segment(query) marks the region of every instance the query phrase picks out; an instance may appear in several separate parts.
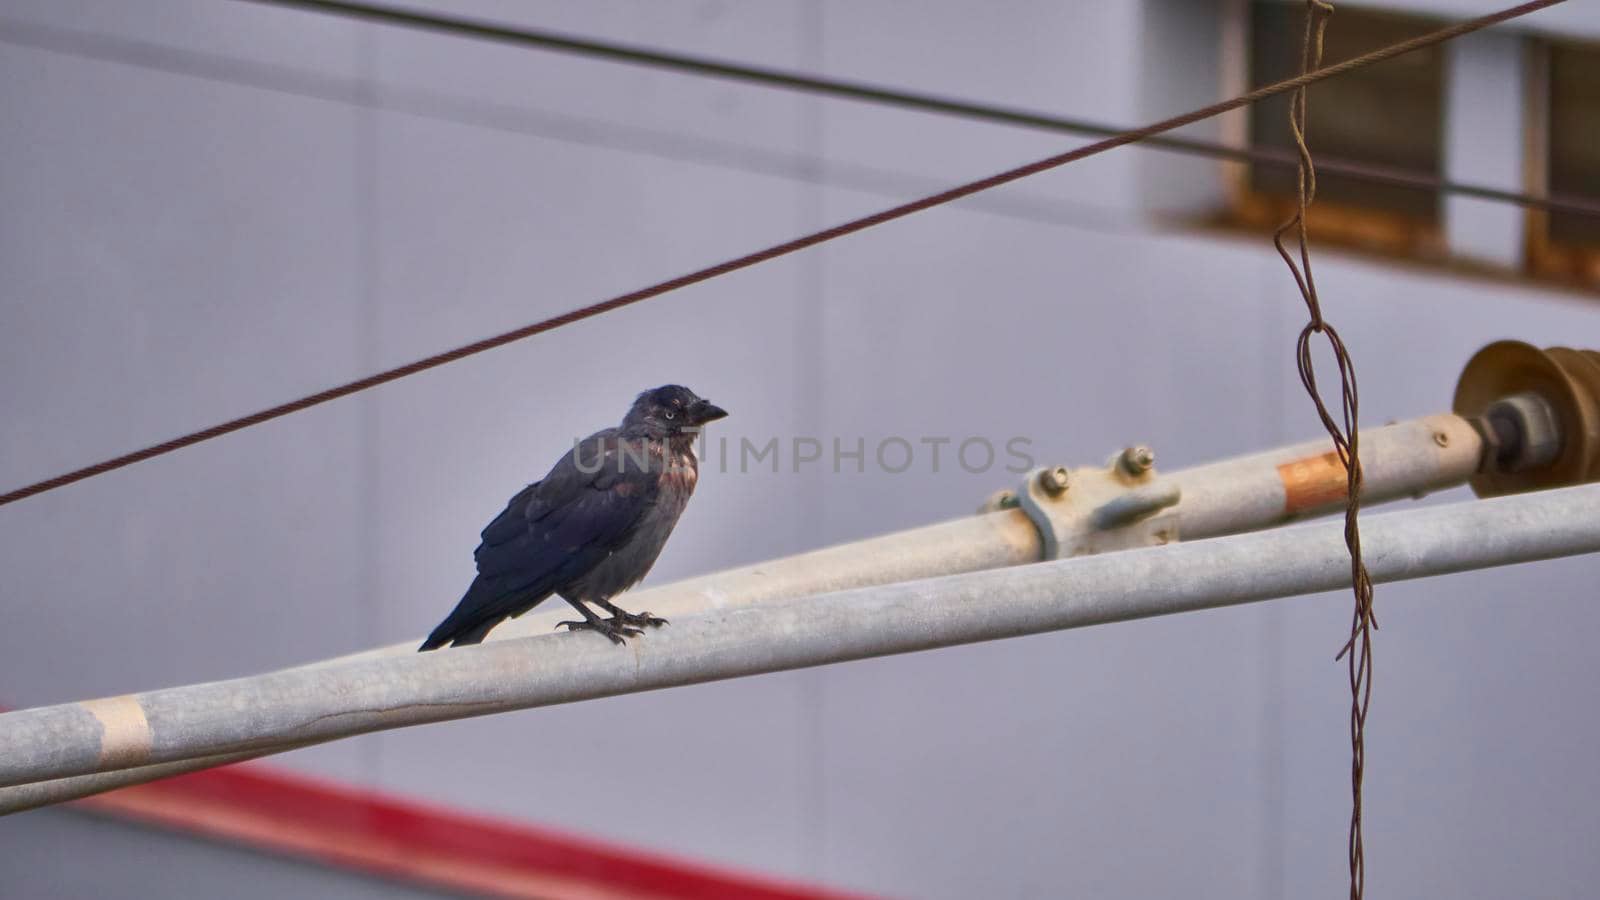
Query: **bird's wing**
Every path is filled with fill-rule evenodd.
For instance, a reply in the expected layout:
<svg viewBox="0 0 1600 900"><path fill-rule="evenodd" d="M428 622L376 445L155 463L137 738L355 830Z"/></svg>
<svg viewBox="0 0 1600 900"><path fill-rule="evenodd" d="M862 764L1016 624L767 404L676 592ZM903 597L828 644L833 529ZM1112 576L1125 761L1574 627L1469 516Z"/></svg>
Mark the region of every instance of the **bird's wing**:
<svg viewBox="0 0 1600 900"><path fill-rule="evenodd" d="M519 591L538 584L541 590L550 590L586 571L626 542L658 495L658 480L627 457L613 429L590 436L562 458L545 478L521 491L485 530L475 555L480 576L493 579L498 592Z"/></svg>
<svg viewBox="0 0 1600 900"><path fill-rule="evenodd" d="M595 433L578 444L558 461L544 479L529 485L511 498L506 507L481 533L483 545L477 551L480 558L484 550L518 538L525 533L530 522L541 518L550 511L579 496L579 490L607 471L606 465L595 466L596 456L605 452L615 441L617 429L611 428ZM575 451L584 464L576 465L574 458Z"/></svg>
<svg viewBox="0 0 1600 900"><path fill-rule="evenodd" d="M540 489L542 482L534 482L523 489L510 500L505 508L481 533L483 546L498 545L516 537L526 530L528 521L526 511L536 492ZM483 547L478 551L481 555Z"/></svg>

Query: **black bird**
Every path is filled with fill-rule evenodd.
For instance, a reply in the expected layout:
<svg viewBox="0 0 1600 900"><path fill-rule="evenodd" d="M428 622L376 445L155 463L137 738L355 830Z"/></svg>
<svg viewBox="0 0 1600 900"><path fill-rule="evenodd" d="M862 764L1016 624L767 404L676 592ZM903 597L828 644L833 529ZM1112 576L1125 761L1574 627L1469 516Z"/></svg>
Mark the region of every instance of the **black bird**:
<svg viewBox="0 0 1600 900"><path fill-rule="evenodd" d="M638 626L661 626L667 621L647 613L630 614L610 603L611 598L642 580L656 560L695 488L699 472L692 445L701 427L727 413L681 385L668 385L640 393L618 428L607 428L584 439L558 461L545 478L524 488L482 532L482 542L475 551L478 574L456 607L418 649L477 644L502 620L520 615L555 593L581 612L583 620L558 623L560 628L597 630L619 644L642 632ZM601 618L585 604L593 602L611 615Z"/></svg>

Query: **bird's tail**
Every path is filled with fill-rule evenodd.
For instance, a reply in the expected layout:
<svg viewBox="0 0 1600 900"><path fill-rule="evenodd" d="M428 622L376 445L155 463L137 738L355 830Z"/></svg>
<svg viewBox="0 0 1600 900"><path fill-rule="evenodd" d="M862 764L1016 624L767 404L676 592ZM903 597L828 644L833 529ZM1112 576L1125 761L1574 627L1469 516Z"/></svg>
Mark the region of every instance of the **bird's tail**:
<svg viewBox="0 0 1600 900"><path fill-rule="evenodd" d="M505 613L496 613L493 609L494 592L481 576L475 579L453 611L436 627L419 647L419 652L433 650L447 645L456 646L480 643L494 626L505 618Z"/></svg>
<svg viewBox="0 0 1600 900"><path fill-rule="evenodd" d="M435 628L419 647L419 652L434 650L444 646L452 640L452 636L445 630L446 623L441 623L441 625Z"/></svg>
<svg viewBox="0 0 1600 900"><path fill-rule="evenodd" d="M419 648L419 652L437 649L446 645L459 646L481 643L492 629L501 620L491 620L482 623L475 627L459 633L440 633L444 628L443 624L434 630Z"/></svg>

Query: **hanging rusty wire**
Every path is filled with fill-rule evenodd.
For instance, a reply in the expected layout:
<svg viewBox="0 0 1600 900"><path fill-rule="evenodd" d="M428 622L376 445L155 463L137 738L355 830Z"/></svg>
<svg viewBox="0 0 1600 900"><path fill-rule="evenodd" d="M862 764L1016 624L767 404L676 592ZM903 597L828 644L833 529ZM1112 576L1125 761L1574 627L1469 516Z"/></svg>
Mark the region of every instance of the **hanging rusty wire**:
<svg viewBox="0 0 1600 900"><path fill-rule="evenodd" d="M1309 320L1297 339L1297 366L1303 384L1335 446L1336 453L1347 474L1345 526L1344 534L1351 561L1354 607L1348 639L1336 658L1346 659L1351 693L1350 721L1352 806L1347 845L1351 900L1360 900L1364 892L1364 851L1362 827L1362 795L1364 768L1364 731L1372 690L1372 631L1378 627L1373 611L1374 588L1363 559L1358 517L1363 476L1359 454L1358 389L1353 363L1343 339L1324 317L1313 276L1307 232L1307 211L1316 195L1316 173L1306 136L1307 90L1303 85L1291 95L1289 122L1299 161L1297 177L1297 207L1294 215L1274 232L1274 245L1292 273L1308 311ZM1324 33L1335 7L1324 0L1306 0L1306 16L1301 55L1301 74L1321 68ZM1341 418L1335 419L1318 389L1312 350L1316 335L1323 335L1331 349L1340 375ZM1284 240L1292 231L1297 244L1297 254L1290 252Z"/></svg>

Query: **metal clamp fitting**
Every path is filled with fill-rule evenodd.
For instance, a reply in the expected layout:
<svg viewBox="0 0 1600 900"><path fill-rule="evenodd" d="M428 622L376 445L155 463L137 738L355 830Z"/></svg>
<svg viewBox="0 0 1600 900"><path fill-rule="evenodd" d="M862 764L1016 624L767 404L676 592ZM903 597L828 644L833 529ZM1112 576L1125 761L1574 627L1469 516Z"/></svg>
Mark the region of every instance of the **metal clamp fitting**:
<svg viewBox="0 0 1600 900"><path fill-rule="evenodd" d="M1014 495L1014 503L1028 515L1040 533L1044 560L1168 543L1179 538L1176 512L1167 512L1181 500L1181 489L1174 483L1157 481L1152 453L1146 448L1136 446L1113 458L1108 467L1070 470L1058 466L1037 469L1027 474Z"/></svg>

